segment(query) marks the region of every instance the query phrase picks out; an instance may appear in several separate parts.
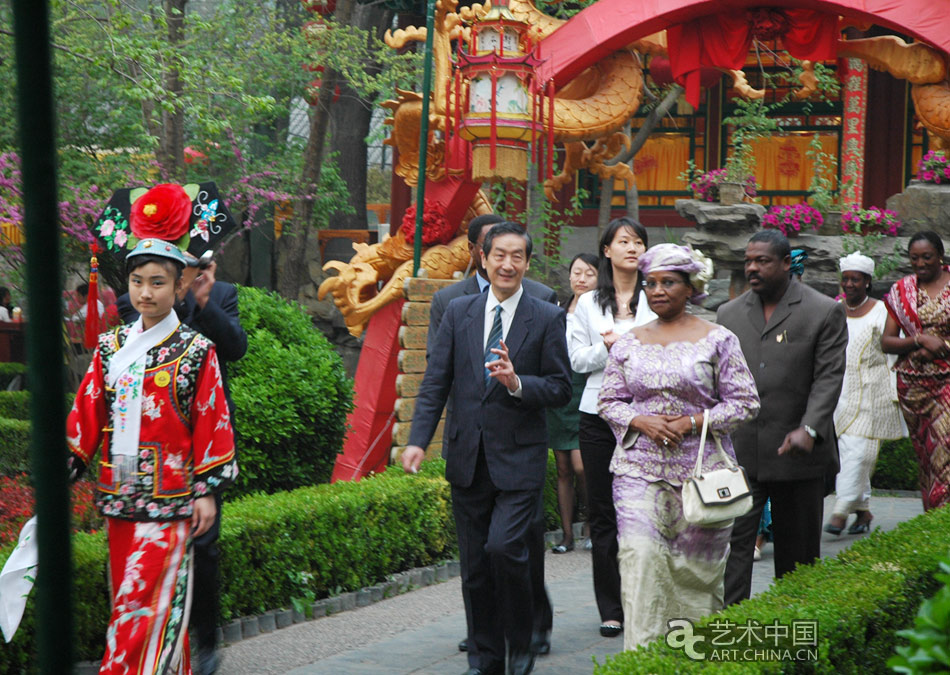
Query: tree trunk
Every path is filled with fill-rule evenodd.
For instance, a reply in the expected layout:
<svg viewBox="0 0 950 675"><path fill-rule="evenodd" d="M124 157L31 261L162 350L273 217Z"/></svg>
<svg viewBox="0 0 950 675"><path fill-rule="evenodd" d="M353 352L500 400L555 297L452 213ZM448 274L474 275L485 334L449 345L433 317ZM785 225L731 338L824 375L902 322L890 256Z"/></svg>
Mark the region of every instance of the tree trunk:
<svg viewBox="0 0 950 675"><path fill-rule="evenodd" d="M367 229L366 199L367 185L367 152L366 137L369 135L374 101L360 98L357 92L344 82L339 82L340 97L332 106L330 113L330 133L331 151L335 154L340 177L346 182L348 189L348 202L354 213L331 213L329 224L330 229ZM371 4L359 4L353 10L350 25L375 33L377 38L381 38L385 31L392 23L392 12ZM380 73L381 65L377 62L364 63L364 71L371 77Z"/></svg>
<svg viewBox="0 0 950 675"><path fill-rule="evenodd" d="M308 235L314 207L312 199L297 199L293 204L293 216L285 221L282 235L277 242L276 283L278 293L289 300L297 300L301 287L310 281L306 255ZM326 68L315 106L311 112L308 142L304 152L304 161L302 173L302 187L312 195L316 194L325 153L326 139L333 94L340 77L336 69ZM340 23L349 23L354 7L354 0L341 0L338 4L334 15Z"/></svg>
<svg viewBox="0 0 950 675"><path fill-rule="evenodd" d="M176 54L169 63L164 76L165 89L173 107L172 111L163 110L161 114L163 131L158 152L158 159L169 181L181 181L184 177L184 113L182 101L182 85L178 68L178 57L175 51L184 39L183 25L186 0L165 0L164 5L166 17L169 44L172 48L172 52Z"/></svg>
<svg viewBox="0 0 950 675"><path fill-rule="evenodd" d="M626 194L626 204L627 216L635 220L639 221L639 196L637 182L634 180L627 185ZM633 171L634 165L634 160L632 157L629 161L631 171Z"/></svg>
<svg viewBox="0 0 950 675"><path fill-rule="evenodd" d="M604 163L608 166L629 162L632 170L635 156L643 146L662 118L666 115L683 91L681 85L673 85L659 104L649 112L643 123L632 140L630 147ZM638 220L639 216L639 198L637 185L634 180L626 189L626 208L628 217ZM600 235L608 220L603 220L602 226L599 218L598 225ZM601 211L600 218L604 218L603 209L603 193L601 199ZM608 205L606 218L610 218ZM630 128L628 124L627 133L629 134Z"/></svg>

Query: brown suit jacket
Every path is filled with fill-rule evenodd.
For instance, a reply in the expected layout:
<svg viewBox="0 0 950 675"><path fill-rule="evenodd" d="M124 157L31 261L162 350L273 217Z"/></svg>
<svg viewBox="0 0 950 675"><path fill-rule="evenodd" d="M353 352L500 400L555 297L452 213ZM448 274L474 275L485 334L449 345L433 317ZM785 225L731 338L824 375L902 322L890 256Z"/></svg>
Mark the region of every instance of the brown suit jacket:
<svg viewBox="0 0 950 675"><path fill-rule="evenodd" d="M736 430L732 436L738 460L752 478L759 481L782 481L811 479L836 474L839 466L833 415L840 394L845 368L848 337L845 312L842 305L793 279L766 326L761 301L751 290L719 307L716 320L736 334L756 383L762 407L757 418ZM796 454L776 455L788 431L807 424L819 433L813 451L807 455Z"/></svg>

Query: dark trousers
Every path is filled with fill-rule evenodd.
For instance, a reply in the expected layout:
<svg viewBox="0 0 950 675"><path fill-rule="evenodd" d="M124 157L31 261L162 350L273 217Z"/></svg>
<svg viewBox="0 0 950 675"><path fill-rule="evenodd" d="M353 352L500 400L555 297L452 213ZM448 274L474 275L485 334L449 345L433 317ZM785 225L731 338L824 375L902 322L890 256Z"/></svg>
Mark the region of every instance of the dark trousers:
<svg viewBox="0 0 950 675"><path fill-rule="evenodd" d="M193 540L194 567L193 572L193 591L190 624L195 636L199 650L216 649L216 631L219 621L219 568L220 552L217 544L220 531L222 500L220 493L215 496L217 510L213 525L207 532Z"/></svg>
<svg viewBox="0 0 950 675"><path fill-rule="evenodd" d="M468 657L470 667L489 669L505 664L506 642L511 653L524 653L529 650L534 617L534 608L529 550L532 528L536 527L541 490L501 491L492 483L484 457L480 451L471 487L452 486L453 513L455 518L460 554L462 589L468 616Z"/></svg>
<svg viewBox="0 0 950 675"><path fill-rule="evenodd" d="M553 609L544 582L544 559L545 551L544 536L545 532L544 521L544 508L543 498L538 500L538 511L529 536L529 559L534 607L533 631L537 634L545 634L551 631L553 624Z"/></svg>
<svg viewBox="0 0 950 675"><path fill-rule="evenodd" d="M825 489L824 478L793 481L760 482L749 478L753 496L753 507L750 512L736 520L733 529L725 575L725 602L727 606L749 599L751 592L754 547L762 511L767 500L771 499L772 528L774 547L775 577L780 578L800 564L810 564L819 558Z"/></svg>
<svg viewBox="0 0 950 675"><path fill-rule="evenodd" d="M623 611L621 600L616 514L613 501L612 488L613 477L609 470L609 464L617 442L609 426L599 416L581 412L579 427L579 442L588 494L588 519L592 549L592 562L594 590L601 621L615 620L623 622Z"/></svg>

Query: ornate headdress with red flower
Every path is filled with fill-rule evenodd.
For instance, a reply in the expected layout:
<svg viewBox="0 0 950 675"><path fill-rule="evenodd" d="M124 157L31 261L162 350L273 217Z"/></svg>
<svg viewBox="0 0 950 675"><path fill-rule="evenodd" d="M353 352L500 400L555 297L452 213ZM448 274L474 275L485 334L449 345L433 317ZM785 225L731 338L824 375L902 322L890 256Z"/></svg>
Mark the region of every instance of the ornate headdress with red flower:
<svg viewBox="0 0 950 675"><path fill-rule="evenodd" d="M188 234L192 205L192 200L180 184L159 184L148 190L132 204L130 216L130 229L137 239L159 239L169 242L178 242Z"/></svg>

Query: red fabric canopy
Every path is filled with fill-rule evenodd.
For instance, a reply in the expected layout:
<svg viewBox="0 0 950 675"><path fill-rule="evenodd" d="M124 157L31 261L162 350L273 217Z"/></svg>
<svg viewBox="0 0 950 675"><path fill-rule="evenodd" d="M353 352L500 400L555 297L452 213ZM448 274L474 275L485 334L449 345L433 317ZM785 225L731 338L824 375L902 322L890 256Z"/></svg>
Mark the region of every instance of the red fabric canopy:
<svg viewBox="0 0 950 675"><path fill-rule="evenodd" d="M721 13L702 17L668 28L667 33L670 60L675 81L684 86L686 99L695 108L699 103L700 73L704 65L734 70L742 68L754 37L764 41L779 38L792 56L799 59L817 61L835 59L840 30L837 16L803 9L760 8L732 13Z"/></svg>

